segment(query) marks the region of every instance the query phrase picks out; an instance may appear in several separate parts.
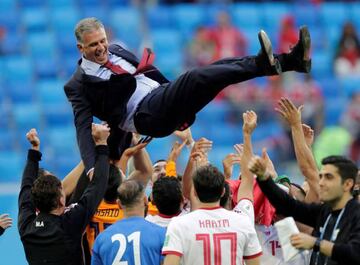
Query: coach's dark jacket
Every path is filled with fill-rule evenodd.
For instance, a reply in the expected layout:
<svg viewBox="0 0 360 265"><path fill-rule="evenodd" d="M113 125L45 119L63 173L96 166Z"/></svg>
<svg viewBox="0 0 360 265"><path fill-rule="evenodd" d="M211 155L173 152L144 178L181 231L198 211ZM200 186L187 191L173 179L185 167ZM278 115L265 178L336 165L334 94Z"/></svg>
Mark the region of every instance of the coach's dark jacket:
<svg viewBox="0 0 360 265"><path fill-rule="evenodd" d="M97 157L93 179L76 205L60 216L41 212L37 216L35 206L31 199L31 188L38 174L39 164L41 157L41 153L34 150L29 150L27 163L23 174L19 199L18 229L24 248L27 260L30 265L82 265L83 261L81 244L82 236L88 223L95 212L104 195L108 181L109 167L108 154L108 150L107 146L96 146L95 150Z"/></svg>
<svg viewBox="0 0 360 265"><path fill-rule="evenodd" d="M115 159L119 159L123 151L130 145L131 139L131 133L120 130L119 125L125 117L127 104L129 99L136 89L136 79L130 74L112 75L110 80L104 80L94 76L86 75L80 66L81 62L80 59L76 72L64 86L65 93L68 99L72 104L78 144L83 162L87 171L94 166L95 160L95 154L94 143L91 134L91 126L94 116L108 123L111 129L110 135L108 139L108 143L110 152L110 158ZM136 67L138 66L138 59L131 53L118 45L109 45L109 52L123 58ZM148 77L156 81L161 84L169 82L155 67L151 67L151 69L143 73Z"/></svg>
<svg viewBox="0 0 360 265"><path fill-rule="evenodd" d="M295 220L314 228L312 235L316 237L320 237L320 228L324 226L327 218L332 211L329 205L325 204L308 204L295 200L277 186L270 177L267 181L261 181L257 180L261 189L271 203L276 209L277 213L287 216L292 216ZM354 197L346 204L344 213L339 223L339 232L334 243L331 257L329 257L326 264L329 265L351 265L360 264L360 204ZM315 253L313 252L310 263L310 265L315 265ZM318 264L320 265L324 264L324 256Z"/></svg>

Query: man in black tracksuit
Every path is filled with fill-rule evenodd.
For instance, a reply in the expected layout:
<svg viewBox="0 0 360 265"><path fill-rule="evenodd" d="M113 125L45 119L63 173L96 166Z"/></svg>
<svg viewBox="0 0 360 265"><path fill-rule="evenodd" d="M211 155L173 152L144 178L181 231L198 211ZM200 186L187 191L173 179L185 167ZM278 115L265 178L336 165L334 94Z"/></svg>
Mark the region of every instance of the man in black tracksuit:
<svg viewBox="0 0 360 265"><path fill-rule="evenodd" d="M96 148L96 162L92 181L77 204L70 209L65 209L65 194L60 180L49 173L38 174L39 170L39 163L41 156L39 149L40 142L35 129L30 130L27 137L32 146L28 153L28 160L23 175L20 194L19 195L19 206L18 227L20 236L24 247L27 260L30 265L41 265L45 264L60 265L76 265L83 264L81 245L82 235L90 219L96 210L104 195L108 180L109 168L107 140L109 133L109 128L104 125L92 125L92 133Z"/></svg>
<svg viewBox="0 0 360 265"><path fill-rule="evenodd" d="M258 157L252 159L249 165L250 170L257 175L257 180L261 189L271 203L276 209L277 213L287 216L292 216L295 220L310 226L314 228L312 236L302 233L291 235L290 240L292 245L299 249L313 249L310 264L323 265L351 265L360 264L360 204L352 195L358 168L352 161L341 156L330 156L322 160L322 167L320 173L320 199L324 204L308 204L297 201L276 186L271 177L266 170L266 164L264 160Z"/></svg>

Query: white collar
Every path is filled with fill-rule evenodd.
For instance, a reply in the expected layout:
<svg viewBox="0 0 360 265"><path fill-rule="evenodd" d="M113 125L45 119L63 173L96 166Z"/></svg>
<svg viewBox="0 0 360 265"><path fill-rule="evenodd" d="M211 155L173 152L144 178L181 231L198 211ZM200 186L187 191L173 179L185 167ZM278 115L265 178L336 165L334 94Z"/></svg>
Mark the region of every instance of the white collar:
<svg viewBox="0 0 360 265"><path fill-rule="evenodd" d="M85 72L86 73L94 75L96 75L97 72L102 65L99 64L95 62L91 61L87 59L83 56L82 57L82 61L80 66Z"/></svg>

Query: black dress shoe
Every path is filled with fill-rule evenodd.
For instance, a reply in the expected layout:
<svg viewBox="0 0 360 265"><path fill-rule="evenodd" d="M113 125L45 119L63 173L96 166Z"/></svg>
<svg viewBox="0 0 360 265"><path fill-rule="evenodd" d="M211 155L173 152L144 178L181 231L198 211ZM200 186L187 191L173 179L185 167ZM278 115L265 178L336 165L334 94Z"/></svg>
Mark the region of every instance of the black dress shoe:
<svg viewBox="0 0 360 265"><path fill-rule="evenodd" d="M310 72L311 68L311 60L309 56L311 45L311 38L307 26L302 26L299 31L299 40L292 50L288 55L289 61L292 65L295 71L299 72L308 73Z"/></svg>
<svg viewBox="0 0 360 265"><path fill-rule="evenodd" d="M258 38L261 46L261 49L256 58L256 62L259 67L264 70L265 74L268 75L277 75L282 73L281 66L278 60L279 59L274 58L271 41L270 40L265 31L261 30L258 34Z"/></svg>

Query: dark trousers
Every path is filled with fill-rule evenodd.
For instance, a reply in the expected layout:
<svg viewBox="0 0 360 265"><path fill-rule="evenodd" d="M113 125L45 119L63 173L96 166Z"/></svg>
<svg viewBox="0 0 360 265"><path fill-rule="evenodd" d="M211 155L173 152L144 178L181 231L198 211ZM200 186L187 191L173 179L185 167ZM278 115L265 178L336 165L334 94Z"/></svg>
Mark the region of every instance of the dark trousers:
<svg viewBox="0 0 360 265"><path fill-rule="evenodd" d="M221 60L207 66L196 68L185 73L170 83L164 84L147 95L140 104L134 118L135 127L140 134L156 137L164 137L170 135L174 130L183 129L190 126L195 120L196 113L198 112L217 96L216 95L227 86L261 76L265 76L265 72L255 62L255 55L241 58L230 58Z"/></svg>

